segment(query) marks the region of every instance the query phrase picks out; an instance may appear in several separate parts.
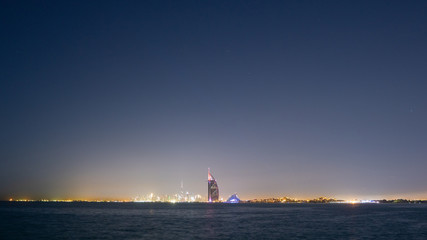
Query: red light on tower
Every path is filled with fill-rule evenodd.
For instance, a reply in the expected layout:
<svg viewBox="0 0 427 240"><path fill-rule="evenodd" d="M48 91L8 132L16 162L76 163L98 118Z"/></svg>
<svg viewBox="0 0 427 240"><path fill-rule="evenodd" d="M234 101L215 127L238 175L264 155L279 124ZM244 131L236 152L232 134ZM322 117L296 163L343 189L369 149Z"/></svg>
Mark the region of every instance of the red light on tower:
<svg viewBox="0 0 427 240"><path fill-rule="evenodd" d="M208 168L208 181L212 181L212 177L210 173L210 168Z"/></svg>

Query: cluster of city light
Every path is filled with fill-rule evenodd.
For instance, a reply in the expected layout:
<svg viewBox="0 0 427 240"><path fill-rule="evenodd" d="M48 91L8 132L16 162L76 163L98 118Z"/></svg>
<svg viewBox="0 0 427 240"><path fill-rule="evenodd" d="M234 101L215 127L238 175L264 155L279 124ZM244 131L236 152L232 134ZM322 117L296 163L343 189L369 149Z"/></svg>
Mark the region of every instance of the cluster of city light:
<svg viewBox="0 0 427 240"><path fill-rule="evenodd" d="M247 200L247 202L252 203L330 203L339 201L343 201L341 200L336 200L335 198L321 197L313 199L298 199L287 197L280 197L276 198L269 198L257 199Z"/></svg>
<svg viewBox="0 0 427 240"><path fill-rule="evenodd" d="M337 203L341 203L356 204L374 203L379 203L379 201L377 200L348 200L344 201L336 202Z"/></svg>
<svg viewBox="0 0 427 240"><path fill-rule="evenodd" d="M10 198L9 201L22 202L33 202L37 200L27 199L14 199Z"/></svg>
<svg viewBox="0 0 427 240"><path fill-rule="evenodd" d="M133 202L130 200L107 200L99 199L95 200L81 199L36 199L38 200L32 199L14 199L10 198L9 201L12 202Z"/></svg>
<svg viewBox="0 0 427 240"><path fill-rule="evenodd" d="M287 197L281 197L277 198L273 198L255 199L246 201L246 202L259 203L336 203L355 204L376 203L381 203L377 200L338 200L334 198L323 197L319 197L314 199L298 199Z"/></svg>
<svg viewBox="0 0 427 240"><path fill-rule="evenodd" d="M199 194L192 194L188 192L180 192L182 193L171 195L157 195L153 193L143 196L138 196L133 198L131 202L168 202L172 203L183 202L203 202L203 197Z"/></svg>

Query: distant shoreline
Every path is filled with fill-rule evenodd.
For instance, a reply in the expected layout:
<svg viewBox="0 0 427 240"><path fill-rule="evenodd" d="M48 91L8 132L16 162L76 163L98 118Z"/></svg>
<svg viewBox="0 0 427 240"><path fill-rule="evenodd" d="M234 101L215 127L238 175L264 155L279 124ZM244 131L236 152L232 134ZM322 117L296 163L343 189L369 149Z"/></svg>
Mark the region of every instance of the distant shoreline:
<svg viewBox="0 0 427 240"><path fill-rule="evenodd" d="M111 201L107 200L89 201L82 200L60 201L50 201L34 200L18 201L14 201L0 200L0 203L61 203L94 203L92 204L99 203L119 203L124 204L128 203L137 204L228 204L226 205L233 204L237 203L217 202L212 203L206 202L163 202L159 201L147 202L122 201ZM427 200L407 200L403 201L389 200L375 200L375 202L345 202L347 201L339 202L308 202L310 201L302 202L273 202L251 201L242 201L237 204L272 204L277 205L284 204L288 205L307 204L348 204L352 205L357 204L357 205L364 204L427 204Z"/></svg>

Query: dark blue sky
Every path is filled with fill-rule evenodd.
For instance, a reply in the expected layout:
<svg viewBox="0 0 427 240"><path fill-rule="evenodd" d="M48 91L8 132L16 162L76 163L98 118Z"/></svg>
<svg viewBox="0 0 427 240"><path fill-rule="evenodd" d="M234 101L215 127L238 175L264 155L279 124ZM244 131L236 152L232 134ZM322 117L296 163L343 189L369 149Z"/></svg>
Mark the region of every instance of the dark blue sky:
<svg viewBox="0 0 427 240"><path fill-rule="evenodd" d="M208 166L217 179L222 197L237 192L242 199L271 196L315 197L321 194L343 198L427 197L427 159L427 1L88 1L8 1L2 3L0 9L1 44L0 99L1 120L0 151L0 197L74 197L130 197L151 192L170 194L178 191L182 179L187 190L205 195L207 191L206 177Z"/></svg>

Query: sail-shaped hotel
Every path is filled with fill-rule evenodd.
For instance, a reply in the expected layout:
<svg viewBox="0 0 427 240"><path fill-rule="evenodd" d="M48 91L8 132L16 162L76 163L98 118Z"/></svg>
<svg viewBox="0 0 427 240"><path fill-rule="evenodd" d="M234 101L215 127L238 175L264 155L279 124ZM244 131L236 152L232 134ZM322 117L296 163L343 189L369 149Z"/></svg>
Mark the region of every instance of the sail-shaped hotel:
<svg viewBox="0 0 427 240"><path fill-rule="evenodd" d="M219 199L219 189L216 181L214 177L211 175L210 170L209 168L208 170L208 202L217 202Z"/></svg>

